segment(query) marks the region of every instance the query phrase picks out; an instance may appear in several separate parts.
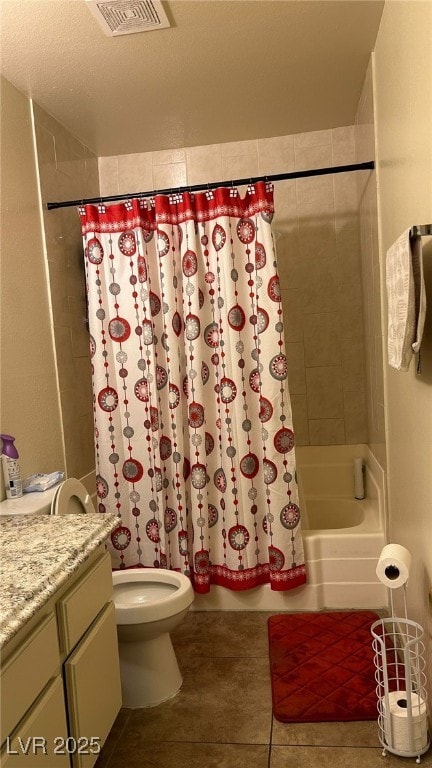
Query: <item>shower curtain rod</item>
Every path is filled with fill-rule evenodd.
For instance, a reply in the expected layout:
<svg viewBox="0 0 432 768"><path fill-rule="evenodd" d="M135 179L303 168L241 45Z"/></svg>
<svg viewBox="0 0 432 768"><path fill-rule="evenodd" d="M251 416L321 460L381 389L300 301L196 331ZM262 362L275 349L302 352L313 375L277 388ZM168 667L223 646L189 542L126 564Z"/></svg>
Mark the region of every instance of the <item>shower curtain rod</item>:
<svg viewBox="0 0 432 768"><path fill-rule="evenodd" d="M65 207L77 206L95 203L102 203L133 198L140 198L153 197L159 194L178 194L185 191L191 192L208 190L223 187L239 186L264 181L269 182L348 172L362 170L373 170L375 166L374 161L369 161L361 163L316 169L261 176L202 184L163 189L144 192L106 196L76 200L72 200L60 202L48 202L45 207L49 210Z"/></svg>

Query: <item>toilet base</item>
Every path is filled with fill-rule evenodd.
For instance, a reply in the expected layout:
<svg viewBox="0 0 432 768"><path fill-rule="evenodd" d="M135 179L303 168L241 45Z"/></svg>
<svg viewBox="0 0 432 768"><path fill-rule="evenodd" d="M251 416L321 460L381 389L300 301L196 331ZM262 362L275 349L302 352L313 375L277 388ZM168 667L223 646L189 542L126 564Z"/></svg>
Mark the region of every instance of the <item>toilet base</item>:
<svg viewBox="0 0 432 768"><path fill-rule="evenodd" d="M175 696L181 688L182 678L169 633L165 633L154 638L132 642L119 642L120 669L123 706L128 708L153 707Z"/></svg>

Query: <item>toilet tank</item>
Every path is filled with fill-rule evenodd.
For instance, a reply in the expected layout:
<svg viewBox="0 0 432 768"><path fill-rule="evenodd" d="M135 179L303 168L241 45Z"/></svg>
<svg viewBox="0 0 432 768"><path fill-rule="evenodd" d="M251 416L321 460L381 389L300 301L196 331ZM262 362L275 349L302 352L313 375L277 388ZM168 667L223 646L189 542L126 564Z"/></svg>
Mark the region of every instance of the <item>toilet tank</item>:
<svg viewBox="0 0 432 768"><path fill-rule="evenodd" d="M15 499L9 499L5 500L0 503L0 516L25 515L30 515L49 514L53 498L60 484L56 485L43 492L24 493L22 497Z"/></svg>

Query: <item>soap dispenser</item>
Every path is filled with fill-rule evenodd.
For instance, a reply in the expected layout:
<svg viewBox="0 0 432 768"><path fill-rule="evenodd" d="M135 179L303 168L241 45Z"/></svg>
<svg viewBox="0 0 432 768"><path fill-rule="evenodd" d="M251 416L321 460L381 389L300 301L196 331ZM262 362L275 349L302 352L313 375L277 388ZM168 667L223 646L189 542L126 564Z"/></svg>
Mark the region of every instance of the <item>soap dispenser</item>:
<svg viewBox="0 0 432 768"><path fill-rule="evenodd" d="M7 499L14 499L23 496L21 475L19 459L19 455L14 443L15 438L12 435L2 434L0 436L3 442L2 448L1 459Z"/></svg>

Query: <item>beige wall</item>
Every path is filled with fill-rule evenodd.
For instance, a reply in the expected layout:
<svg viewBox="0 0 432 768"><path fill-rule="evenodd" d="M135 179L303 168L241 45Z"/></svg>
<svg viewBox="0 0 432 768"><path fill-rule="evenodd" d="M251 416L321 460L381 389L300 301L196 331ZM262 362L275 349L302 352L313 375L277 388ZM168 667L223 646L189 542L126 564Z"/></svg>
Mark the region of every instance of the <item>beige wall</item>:
<svg viewBox="0 0 432 768"><path fill-rule="evenodd" d="M39 210L36 171L32 134L30 101L2 77L1 82L1 360L1 431L15 435L21 459L23 478L38 471L47 472L65 469L55 362Z"/></svg>
<svg viewBox="0 0 432 768"><path fill-rule="evenodd" d="M64 433L66 470L69 477L83 478L94 472L93 407L89 350L89 334L86 326L85 281L80 221L75 207L46 211L45 202L97 196L99 192L97 158L91 151L72 136L68 131L36 104L34 104L35 131L42 202L44 206L43 218L46 243L48 269L62 421ZM90 490L94 490L93 476L88 478Z"/></svg>
<svg viewBox="0 0 432 768"><path fill-rule="evenodd" d="M411 2L386 2L374 54L375 67L376 114L381 270L384 263L386 250L409 225L432 223L432 2ZM414 557L408 589L409 617L425 626L429 659L429 673L432 668L432 619L428 601L428 592L432 586L432 292L432 244L426 246L424 262L427 275L428 315L422 350L422 374L416 375L414 359L408 372L398 372L385 365L385 393L387 437L389 513L391 539L407 547ZM432 679L429 679L429 699L432 700Z"/></svg>
<svg viewBox="0 0 432 768"><path fill-rule="evenodd" d="M85 283L79 218L74 207L43 213L43 227L40 218L37 171L38 165L42 202L99 195L97 158L37 105L33 105L37 151L37 161L33 141L31 101L2 78L1 171L1 430L15 435L22 462L23 478L36 471L47 472L59 469L86 482L90 491L94 490L94 453L92 396L89 351L89 335L85 325Z"/></svg>
<svg viewBox="0 0 432 768"><path fill-rule="evenodd" d="M367 442L363 345L362 294L356 179L354 173L279 182L275 185L277 248L284 310L290 389L297 443L301 445ZM101 190L102 195L142 191L283 172L355 162L354 125L335 129L273 138L139 154L99 158Z"/></svg>

